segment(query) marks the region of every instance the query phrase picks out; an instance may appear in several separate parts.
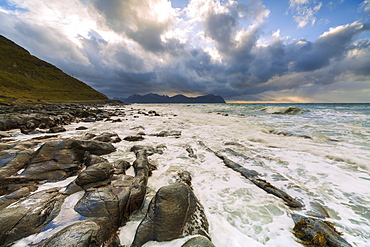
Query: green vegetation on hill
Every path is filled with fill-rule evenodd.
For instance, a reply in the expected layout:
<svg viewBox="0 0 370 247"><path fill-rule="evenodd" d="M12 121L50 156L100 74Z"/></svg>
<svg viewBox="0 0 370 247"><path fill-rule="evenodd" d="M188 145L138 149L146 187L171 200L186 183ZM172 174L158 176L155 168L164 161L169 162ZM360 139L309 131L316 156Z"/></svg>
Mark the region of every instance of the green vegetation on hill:
<svg viewBox="0 0 370 247"><path fill-rule="evenodd" d="M33 56L26 50L3 36L0 35L0 102L22 101L35 102L78 102L105 101L109 99L103 94L98 92L84 83L66 74L61 70L54 66Z"/></svg>

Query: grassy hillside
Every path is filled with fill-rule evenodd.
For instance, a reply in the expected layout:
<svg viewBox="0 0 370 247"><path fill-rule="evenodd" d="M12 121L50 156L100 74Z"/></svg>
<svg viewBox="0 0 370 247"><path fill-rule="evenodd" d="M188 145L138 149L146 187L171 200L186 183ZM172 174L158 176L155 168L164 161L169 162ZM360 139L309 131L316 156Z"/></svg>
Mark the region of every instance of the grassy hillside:
<svg viewBox="0 0 370 247"><path fill-rule="evenodd" d="M103 94L98 92L84 83L66 74L56 67L31 55L28 51L11 41L0 35L0 102L22 101L35 102L75 102L104 101L109 99Z"/></svg>

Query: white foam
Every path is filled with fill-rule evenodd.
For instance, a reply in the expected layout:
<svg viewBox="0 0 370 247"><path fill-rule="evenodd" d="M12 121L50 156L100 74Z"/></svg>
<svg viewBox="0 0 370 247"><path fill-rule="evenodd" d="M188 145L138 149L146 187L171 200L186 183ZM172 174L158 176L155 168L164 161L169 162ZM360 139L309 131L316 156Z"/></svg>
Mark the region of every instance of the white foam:
<svg viewBox="0 0 370 247"><path fill-rule="evenodd" d="M192 174L194 191L204 208L209 222L212 241L217 247L230 246L301 246L292 235L293 222L290 216L291 210L278 198L261 190L238 173L226 167L221 160L198 144L202 140L207 146L216 151L229 147L239 152L250 155L263 161L264 166L254 166L250 163L235 159L250 169L255 169L273 184L304 200L306 205L311 199L319 202L329 213L331 222L342 232L345 239L355 246L367 246L370 241L370 218L367 209L370 202L370 186L369 173L370 165L369 147L364 140L369 134L363 125L347 123L350 116L341 116L338 112L323 110L293 116L265 115L256 107L250 107L246 110L240 106L228 105L175 105L133 105L126 109L127 116L120 118L124 121L115 123L108 122L78 123L66 126L67 132L62 133L62 137L78 137L87 132L97 134L104 132L115 132L122 138L131 135L136 135L139 130L131 128L143 125L146 139L138 143L124 141L114 144L118 151L104 156L110 161L124 159L133 162L136 157L129 150L134 144L156 146L164 143L167 147L163 155L155 154L149 157L150 161L158 166L149 180L146 206L159 188L174 182L179 171L187 170ZM146 207L120 229L121 244L130 245L134 237L136 229L146 212ZM281 136L268 133L271 128L296 134L310 134L314 139L306 139L296 136ZM181 137L159 137L147 135L157 133L163 130L181 130ZM181 246L185 239L162 243L150 242L144 246ZM140 109L144 111L154 110L162 116L145 116L136 112ZM187 145L191 146L198 158L190 158L186 150ZM280 174L288 180L271 180L276 173ZM242 144L243 148L235 146L225 146L226 141ZM80 124L89 127L86 131L75 131ZM231 111L237 114L225 116L216 112L227 113ZM328 141L328 137L340 140L340 142ZM340 121L333 125L333 119ZM330 121L324 119L327 114Z"/></svg>

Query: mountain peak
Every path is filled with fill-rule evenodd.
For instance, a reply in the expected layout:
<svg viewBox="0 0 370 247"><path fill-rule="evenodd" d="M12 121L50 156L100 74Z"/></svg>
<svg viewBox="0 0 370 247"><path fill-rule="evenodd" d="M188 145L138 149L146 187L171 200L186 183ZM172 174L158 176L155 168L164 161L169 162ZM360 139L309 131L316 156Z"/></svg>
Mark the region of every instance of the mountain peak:
<svg viewBox="0 0 370 247"><path fill-rule="evenodd" d="M195 97L188 97L184 95L180 94L170 97L166 95L160 95L152 93L151 93L144 95L140 95L136 94L132 95L127 98L119 99L120 100L126 103L226 103L224 99L220 96L218 96L211 94Z"/></svg>

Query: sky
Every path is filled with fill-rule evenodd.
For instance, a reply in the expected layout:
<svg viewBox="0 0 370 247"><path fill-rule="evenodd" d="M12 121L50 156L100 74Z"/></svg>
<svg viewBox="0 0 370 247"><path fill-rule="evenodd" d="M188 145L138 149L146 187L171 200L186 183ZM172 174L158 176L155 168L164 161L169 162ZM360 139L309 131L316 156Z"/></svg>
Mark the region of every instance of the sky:
<svg viewBox="0 0 370 247"><path fill-rule="evenodd" d="M227 102L286 102L290 103L341 102L370 103L370 0L241 0L237 1L197 0L47 0L0 0L0 34L28 50L31 54L52 64L110 97L123 98L133 94L155 93L172 96L178 94L193 96L209 94L221 95Z"/></svg>

